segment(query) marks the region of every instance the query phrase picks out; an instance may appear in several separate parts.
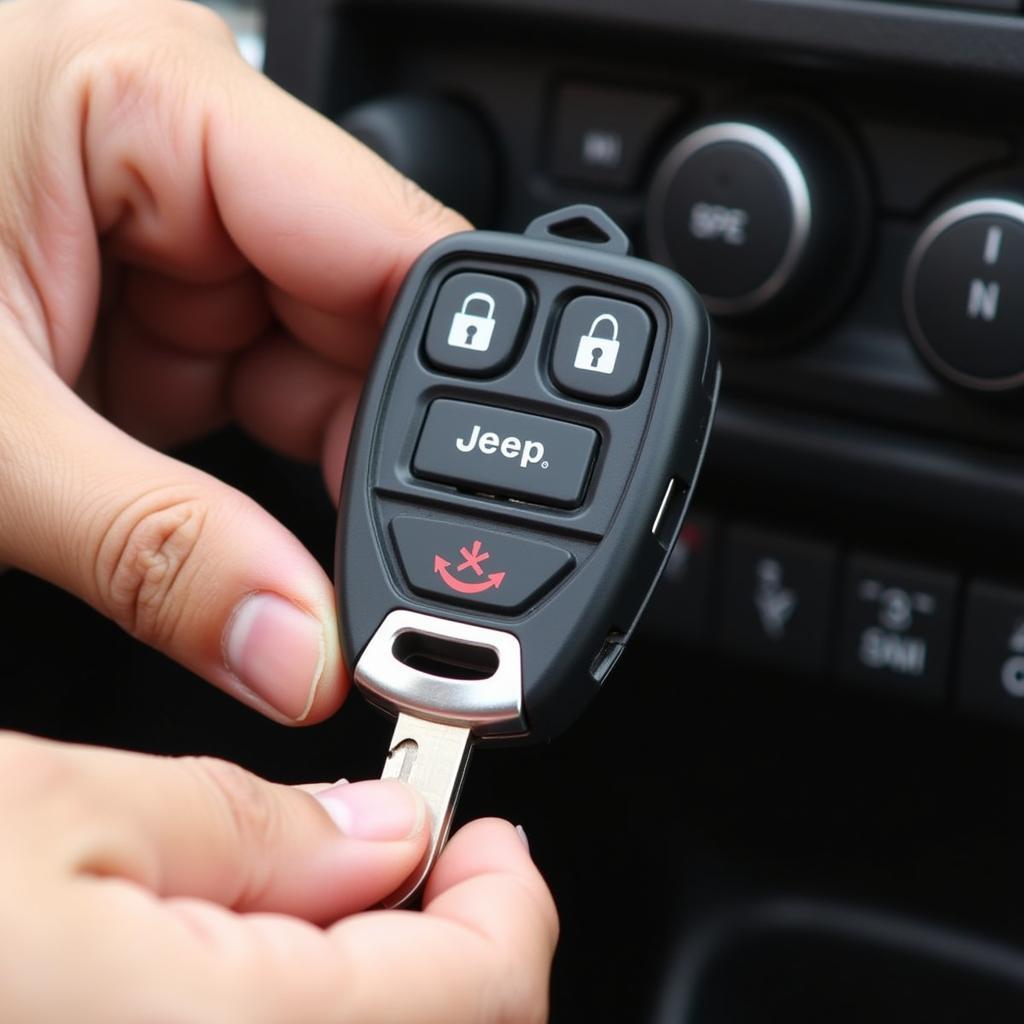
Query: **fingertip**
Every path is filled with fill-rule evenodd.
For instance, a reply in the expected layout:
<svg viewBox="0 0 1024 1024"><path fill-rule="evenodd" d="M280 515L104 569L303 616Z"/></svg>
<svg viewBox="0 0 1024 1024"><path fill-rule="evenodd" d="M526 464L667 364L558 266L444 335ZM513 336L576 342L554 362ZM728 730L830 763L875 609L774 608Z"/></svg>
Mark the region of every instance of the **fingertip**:
<svg viewBox="0 0 1024 1024"><path fill-rule="evenodd" d="M339 664L330 674L326 672L314 689L313 694L307 709L289 724L302 727L320 724L334 715L343 706L350 690L350 680L343 666Z"/></svg>
<svg viewBox="0 0 1024 1024"><path fill-rule="evenodd" d="M291 724L306 724L323 719L340 705L348 685L340 663L339 645L333 613L326 615L303 606L300 602L271 591L256 591L243 596L231 614L223 634L222 649L225 667L242 688L268 704Z"/></svg>
<svg viewBox="0 0 1024 1024"><path fill-rule="evenodd" d="M469 823L459 830L449 841L430 878L425 893L425 903L472 876L491 873L510 873L533 879L543 885L535 865L514 826L506 820L495 818L482 818Z"/></svg>
<svg viewBox="0 0 1024 1024"><path fill-rule="evenodd" d="M524 941L539 955L539 963L545 962L557 943L560 929L557 910L551 893L515 826L501 819L489 818L475 821L465 826L452 838L435 867L424 892L424 910L458 921L500 942L511 942L512 948L521 948ZM500 910L500 920L492 915Z"/></svg>
<svg viewBox="0 0 1024 1024"><path fill-rule="evenodd" d="M520 849L524 848L514 825L506 819L493 816L473 820L462 827L453 837L450 846L455 843L479 846L481 842L494 843L502 849L509 847L512 840L516 840Z"/></svg>
<svg viewBox="0 0 1024 1024"><path fill-rule="evenodd" d="M336 713L346 700L351 688L351 681L341 654L337 616L332 602L329 608L322 610L319 616L323 630L324 645L323 652L323 668L318 679L314 683L303 711L295 721L300 726L319 724Z"/></svg>

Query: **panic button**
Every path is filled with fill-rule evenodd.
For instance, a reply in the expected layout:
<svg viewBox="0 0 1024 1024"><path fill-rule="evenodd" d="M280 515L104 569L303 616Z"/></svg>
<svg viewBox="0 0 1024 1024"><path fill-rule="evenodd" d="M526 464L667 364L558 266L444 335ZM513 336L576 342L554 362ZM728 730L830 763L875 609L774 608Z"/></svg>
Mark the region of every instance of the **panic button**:
<svg viewBox="0 0 1024 1024"><path fill-rule="evenodd" d="M492 407L444 399L431 404L413 459L413 472L418 476L451 484L474 493L520 498L532 502L566 508L579 507L584 496L598 444L597 432L579 425Z"/></svg>
<svg viewBox="0 0 1024 1024"><path fill-rule="evenodd" d="M573 555L559 548L510 535L442 521L400 515L391 522L391 531L404 572L413 591L422 595L506 613L515 613L529 606L567 573L574 563Z"/></svg>

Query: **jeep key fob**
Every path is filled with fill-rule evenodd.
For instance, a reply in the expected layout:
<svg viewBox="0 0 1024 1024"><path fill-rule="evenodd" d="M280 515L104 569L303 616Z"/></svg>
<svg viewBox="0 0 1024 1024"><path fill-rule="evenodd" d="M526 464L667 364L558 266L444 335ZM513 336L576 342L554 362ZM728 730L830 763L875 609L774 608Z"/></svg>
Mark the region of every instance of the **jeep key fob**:
<svg viewBox="0 0 1024 1024"><path fill-rule="evenodd" d="M627 237L600 209L579 205L539 218L521 236L480 231L453 235L432 246L412 268L397 298L364 391L350 446L340 506L336 573L344 656L357 684L370 700L390 711L465 730L474 740L551 738L568 726L596 693L626 645L675 542L704 457L721 373L705 310L692 288L671 270L630 256Z"/></svg>

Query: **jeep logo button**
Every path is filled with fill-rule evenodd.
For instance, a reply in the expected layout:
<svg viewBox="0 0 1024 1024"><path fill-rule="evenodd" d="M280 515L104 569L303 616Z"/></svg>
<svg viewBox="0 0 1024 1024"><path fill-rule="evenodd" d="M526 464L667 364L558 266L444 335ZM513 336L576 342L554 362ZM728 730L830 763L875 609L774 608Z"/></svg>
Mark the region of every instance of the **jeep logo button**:
<svg viewBox="0 0 1024 1024"><path fill-rule="evenodd" d="M417 476L454 485L465 491L517 498L568 509L581 505L597 449L598 435L593 429L566 422L487 406L441 399L430 405L413 460L413 471Z"/></svg>
<svg viewBox="0 0 1024 1024"><path fill-rule="evenodd" d="M498 452L507 459L519 459L519 466L524 469L531 464L539 464L546 469L550 463L543 459L545 449L542 443L530 440L524 441L512 436L502 439L492 431L481 433L481 425L475 424L468 440L458 437L455 442L456 448L462 452L471 452L477 447L482 454L493 454Z"/></svg>

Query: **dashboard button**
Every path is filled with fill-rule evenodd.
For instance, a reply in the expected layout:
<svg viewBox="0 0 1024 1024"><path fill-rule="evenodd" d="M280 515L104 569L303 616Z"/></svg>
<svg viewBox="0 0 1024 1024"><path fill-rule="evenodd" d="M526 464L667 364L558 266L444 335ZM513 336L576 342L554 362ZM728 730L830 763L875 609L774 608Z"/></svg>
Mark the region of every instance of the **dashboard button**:
<svg viewBox="0 0 1024 1024"><path fill-rule="evenodd" d="M979 580L968 587L960 662L958 667L956 703L960 708L994 719L1024 724L1024 591Z"/></svg>
<svg viewBox="0 0 1024 1024"><path fill-rule="evenodd" d="M666 243L677 267L711 303L724 311L746 304L749 296L769 291L781 276L788 273L805 245L810 222L810 202L807 182L792 153L773 137L751 125L714 125L692 134L676 152L676 170L667 195L668 204L676 216Z"/></svg>
<svg viewBox="0 0 1024 1024"><path fill-rule="evenodd" d="M482 377L497 375L513 361L522 334L528 306L526 290L514 281L498 276L474 273L458 273L447 279L440 289L430 317L425 346L427 358L435 367L463 376Z"/></svg>
<svg viewBox="0 0 1024 1024"><path fill-rule="evenodd" d="M616 189L631 188L639 179L642 167L655 139L667 123L679 111L680 103L678 96L578 83L564 85L558 96L555 116L551 170L556 177L567 182Z"/></svg>
<svg viewBox="0 0 1024 1024"><path fill-rule="evenodd" d="M710 312L727 315L745 313L771 300L791 277L807 247L811 223L811 197L804 171L791 150L772 134L753 124L725 122L704 127L684 137L668 154L652 185L652 218L648 231L657 255L665 257L699 290Z"/></svg>
<svg viewBox="0 0 1024 1024"><path fill-rule="evenodd" d="M839 672L845 680L938 703L944 699L947 685L958 579L952 574L924 567L865 556L852 556L846 571Z"/></svg>
<svg viewBox="0 0 1024 1024"><path fill-rule="evenodd" d="M796 324L803 328L830 313L849 293L863 259L868 227L872 219L864 175L857 153L841 131L824 119L789 112L765 113L763 120L710 123L682 137L667 151L652 181L647 210L647 238L653 256L678 270L698 290L711 314L728 318L755 317L787 325L780 340L792 341Z"/></svg>
<svg viewBox="0 0 1024 1024"><path fill-rule="evenodd" d="M721 601L718 617L718 648L727 654L748 657L772 666L810 673L825 670L833 629L838 552L834 546L758 529L738 527L728 530L724 547Z"/></svg>
<svg viewBox="0 0 1024 1024"><path fill-rule="evenodd" d="M391 531L403 570L412 590L419 594L459 604L513 614L530 606L568 572L574 563L573 555L563 549L512 535L449 522L410 516L399 516L391 522Z"/></svg>
<svg viewBox="0 0 1024 1024"><path fill-rule="evenodd" d="M418 476L451 484L473 493L513 497L556 507L575 508L582 502L598 445L598 435L593 429L562 421L476 404L443 399L431 403L413 460L413 472Z"/></svg>
<svg viewBox="0 0 1024 1024"><path fill-rule="evenodd" d="M977 390L1001 390L1024 385L1024 290L1018 285L1024 274L1024 204L1007 199L989 198L967 201L940 214L922 233L909 258L904 289L904 309L910 335L926 361L942 376L960 385Z"/></svg>
<svg viewBox="0 0 1024 1024"><path fill-rule="evenodd" d="M618 404L632 400L639 391L650 355L652 334L651 319L642 308L634 304L596 296L582 296L571 301L565 308L559 321L552 360L552 376L560 389L572 395L601 403Z"/></svg>

